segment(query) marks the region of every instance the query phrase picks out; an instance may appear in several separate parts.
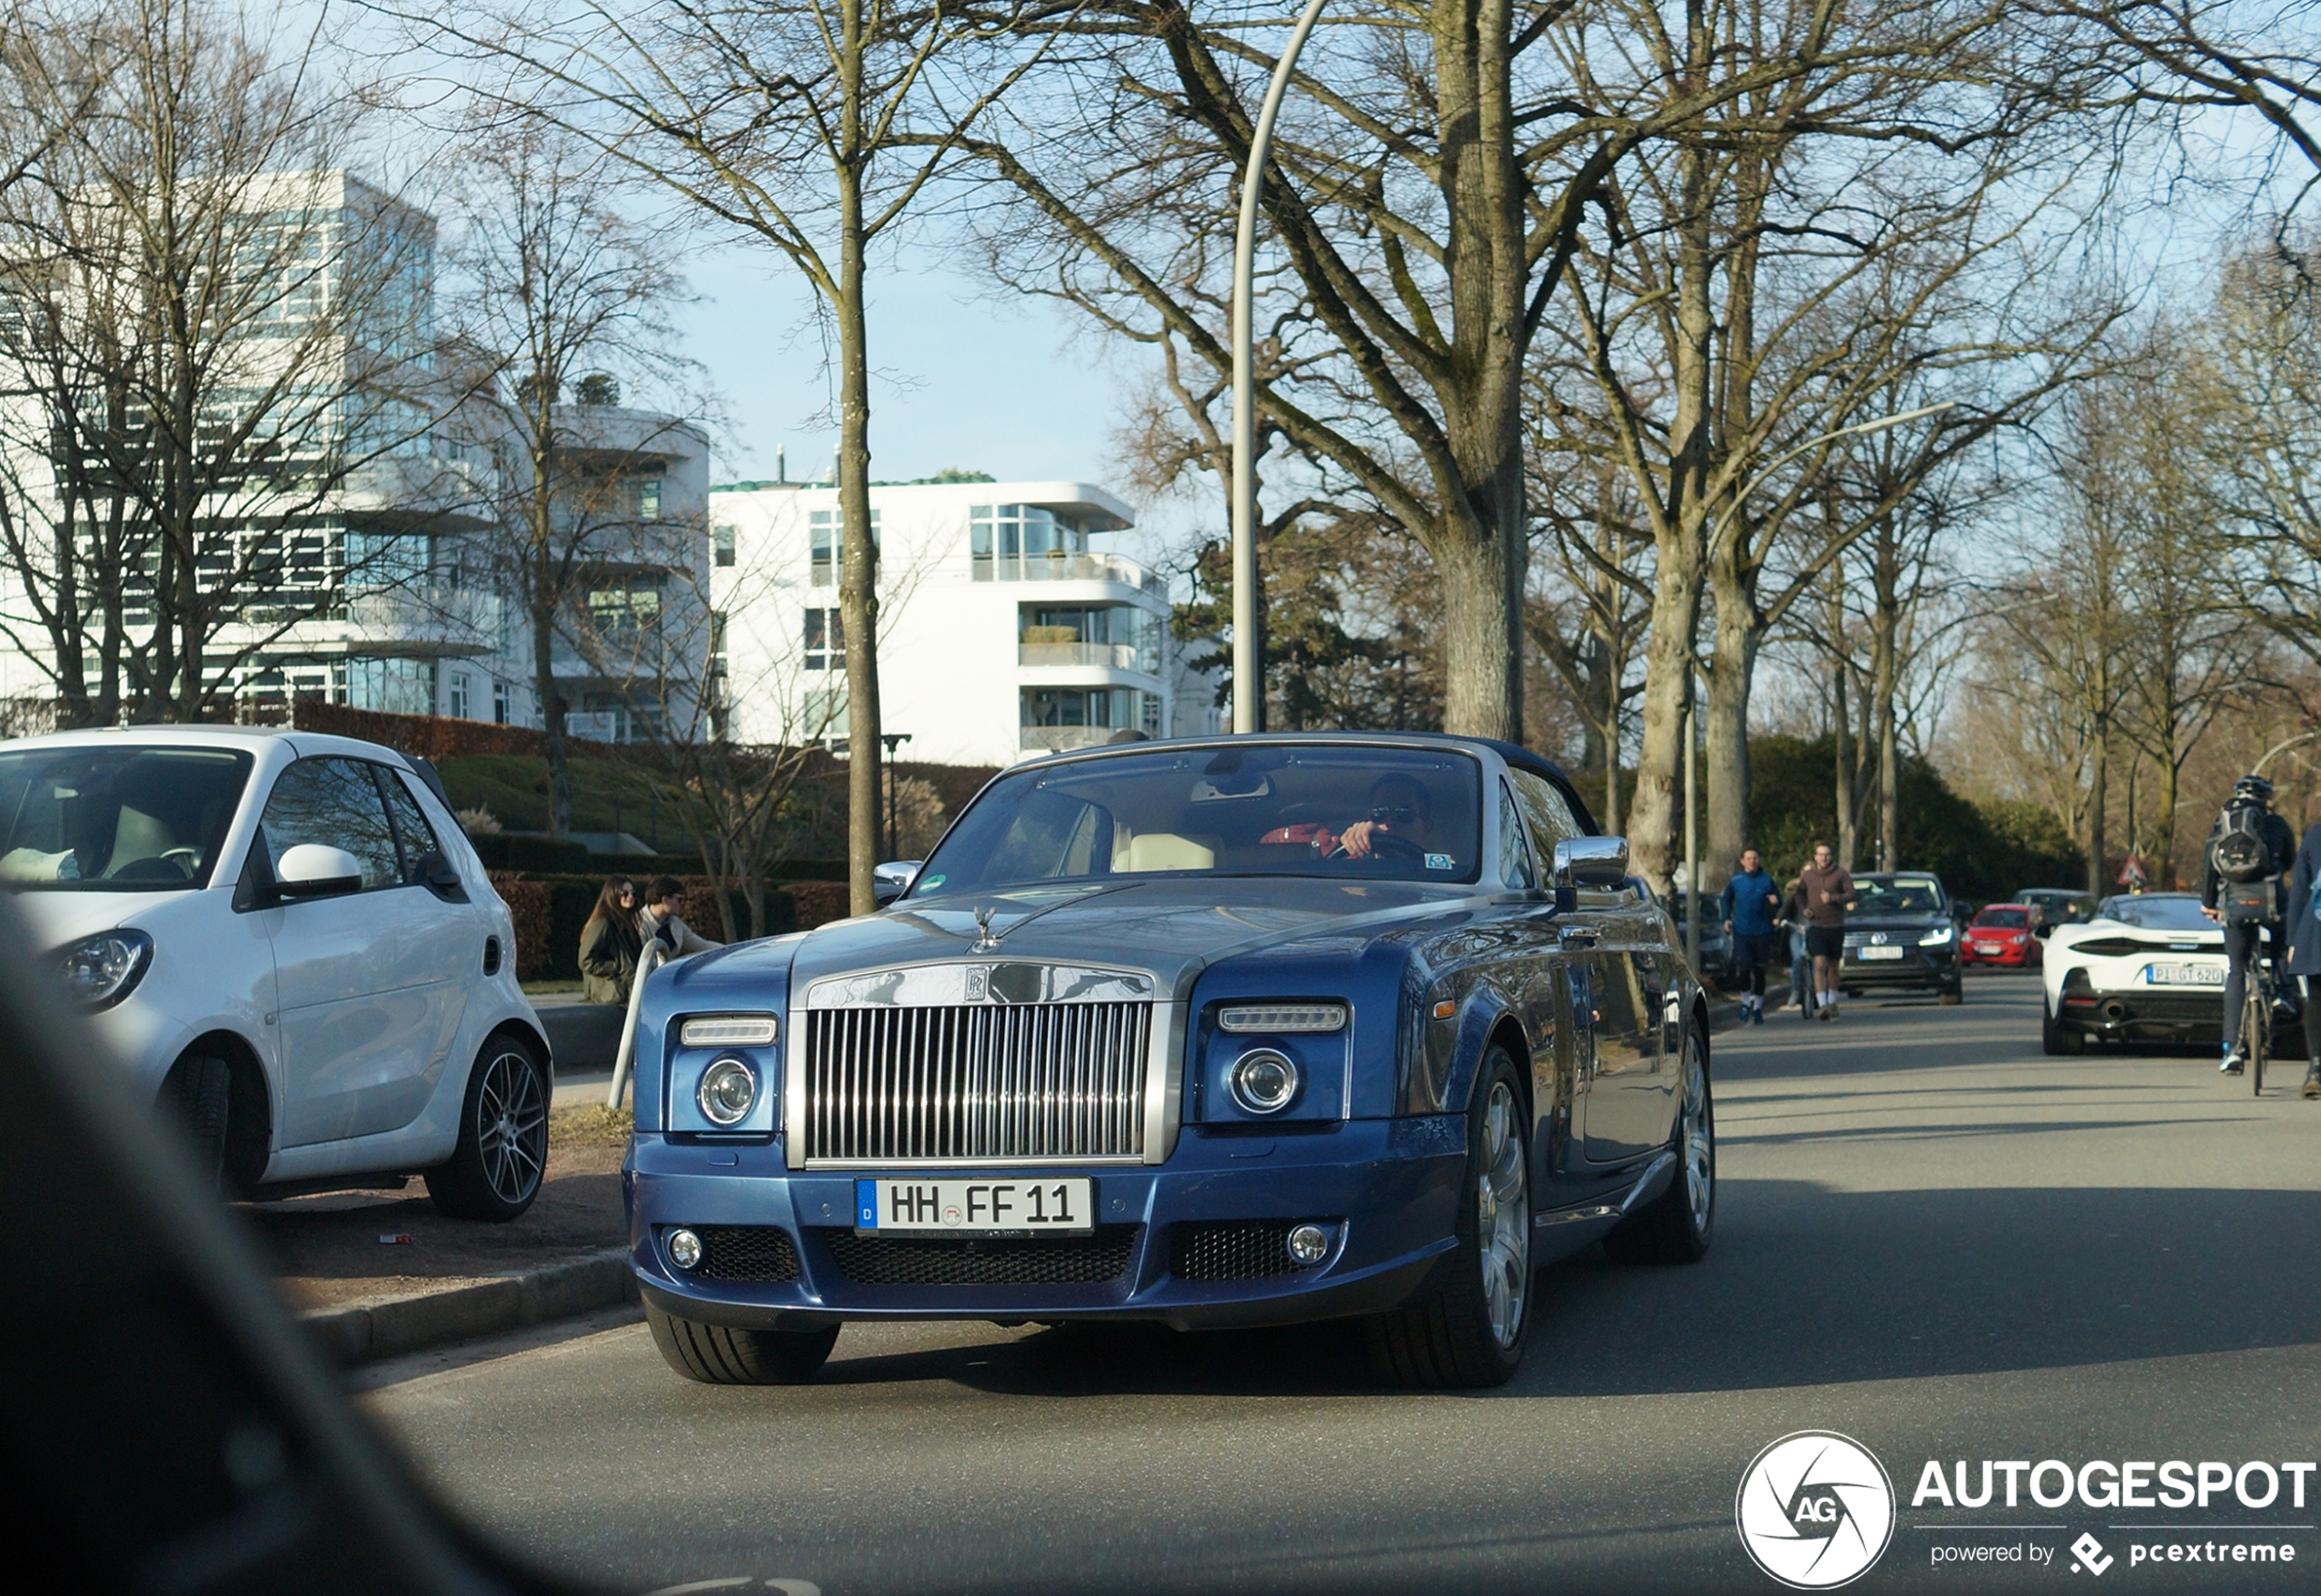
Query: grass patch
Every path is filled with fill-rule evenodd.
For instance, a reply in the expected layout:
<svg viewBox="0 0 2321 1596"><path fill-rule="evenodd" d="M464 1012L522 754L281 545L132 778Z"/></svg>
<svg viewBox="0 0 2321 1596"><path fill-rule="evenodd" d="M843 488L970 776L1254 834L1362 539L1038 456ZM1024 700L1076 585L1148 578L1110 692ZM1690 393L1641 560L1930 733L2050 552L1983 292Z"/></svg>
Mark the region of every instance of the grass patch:
<svg viewBox="0 0 2321 1596"><path fill-rule="evenodd" d="M549 1123L550 1145L567 1147L625 1147L633 1130L632 1111L627 1105L616 1111L609 1111L599 1104L587 1104L552 1109Z"/></svg>

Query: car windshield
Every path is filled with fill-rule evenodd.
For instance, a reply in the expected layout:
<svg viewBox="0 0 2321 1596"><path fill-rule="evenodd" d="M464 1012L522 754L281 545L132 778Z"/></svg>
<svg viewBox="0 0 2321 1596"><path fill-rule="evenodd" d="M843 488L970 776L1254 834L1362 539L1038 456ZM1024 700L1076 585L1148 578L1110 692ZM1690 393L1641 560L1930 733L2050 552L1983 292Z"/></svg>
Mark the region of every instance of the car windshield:
<svg viewBox="0 0 2321 1596"><path fill-rule="evenodd" d="M1940 885L1932 878L1856 878L1858 902L1854 913L1860 915L1928 914L1939 912L1943 902Z"/></svg>
<svg viewBox="0 0 2321 1596"><path fill-rule="evenodd" d="M2029 927L2030 916L2028 910L2021 908L1988 908L1977 915L1972 924L1977 927L2002 929L2023 929Z"/></svg>
<svg viewBox="0 0 2321 1596"><path fill-rule="evenodd" d="M2162 894L2121 895L2104 900L2098 917L2145 929L2206 931L2215 927L2203 913L2198 897L2191 894Z"/></svg>
<svg viewBox="0 0 2321 1596"><path fill-rule="evenodd" d="M0 885L16 891L155 892L206 886L253 765L249 755L235 751L132 745L98 748L61 747L0 752Z"/></svg>
<svg viewBox="0 0 2321 1596"><path fill-rule="evenodd" d="M1479 766L1472 757L1457 753L1382 747L1264 745L1112 756L1026 766L989 787L930 857L908 895L913 899L1021 884L1161 874L1268 874L1447 882L1477 880L1480 833Z"/></svg>

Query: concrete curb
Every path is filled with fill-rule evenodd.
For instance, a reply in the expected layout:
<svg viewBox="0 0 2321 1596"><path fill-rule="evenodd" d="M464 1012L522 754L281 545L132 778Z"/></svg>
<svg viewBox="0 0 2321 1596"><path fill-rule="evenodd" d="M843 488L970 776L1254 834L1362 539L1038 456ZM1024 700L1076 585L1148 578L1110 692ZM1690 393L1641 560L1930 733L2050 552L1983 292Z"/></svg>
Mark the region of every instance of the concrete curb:
<svg viewBox="0 0 2321 1596"><path fill-rule="evenodd" d="M579 1315L628 1301L637 1295L626 1246L485 1281L413 1296L303 1314L301 1320L341 1365L357 1365Z"/></svg>

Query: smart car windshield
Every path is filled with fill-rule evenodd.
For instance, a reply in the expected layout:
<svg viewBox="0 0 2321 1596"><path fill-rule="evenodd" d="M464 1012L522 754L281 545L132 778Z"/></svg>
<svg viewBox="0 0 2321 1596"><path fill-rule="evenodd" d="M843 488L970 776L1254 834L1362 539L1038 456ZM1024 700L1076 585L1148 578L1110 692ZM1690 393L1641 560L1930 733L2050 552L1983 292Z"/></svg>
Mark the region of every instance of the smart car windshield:
<svg viewBox="0 0 2321 1596"><path fill-rule="evenodd" d="M129 745L99 748L51 748L0 753L0 886L15 891L158 892L206 886L252 766L249 754L226 750Z"/></svg>
<svg viewBox="0 0 2321 1596"><path fill-rule="evenodd" d="M1480 832L1479 769L1474 758L1456 753L1383 747L1261 745L1116 756L1027 766L987 788L927 862L909 894L912 899L1017 884L1157 874L1273 874L1468 883L1477 879Z"/></svg>
<svg viewBox="0 0 2321 1596"><path fill-rule="evenodd" d="M2215 927L2201 911L2199 897L2187 893L2122 895L2104 900L2097 916L2142 929L2205 931Z"/></svg>
<svg viewBox="0 0 2321 1596"><path fill-rule="evenodd" d="M1853 912L1860 915L1928 914L1937 913L1942 907L1941 889L1934 878L1921 877L1862 878L1857 878L1858 908Z"/></svg>

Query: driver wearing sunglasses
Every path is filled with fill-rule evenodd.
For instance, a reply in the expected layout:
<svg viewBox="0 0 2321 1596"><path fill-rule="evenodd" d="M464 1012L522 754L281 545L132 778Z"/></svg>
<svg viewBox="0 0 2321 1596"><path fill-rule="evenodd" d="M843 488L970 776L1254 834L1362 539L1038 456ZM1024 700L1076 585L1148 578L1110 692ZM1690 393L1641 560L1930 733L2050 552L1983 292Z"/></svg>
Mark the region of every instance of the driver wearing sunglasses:
<svg viewBox="0 0 2321 1596"><path fill-rule="evenodd" d="M1356 859L1374 858L1377 849L1375 839L1382 834L1401 838L1413 847L1423 847L1428 837L1431 817L1431 798L1424 785L1406 774L1391 773L1380 777L1371 791L1367 816L1336 831L1322 824L1299 824L1278 829L1261 839L1262 844L1309 843L1322 857L1342 855Z"/></svg>

